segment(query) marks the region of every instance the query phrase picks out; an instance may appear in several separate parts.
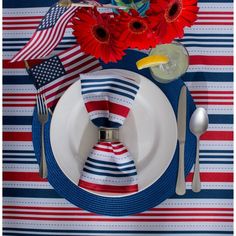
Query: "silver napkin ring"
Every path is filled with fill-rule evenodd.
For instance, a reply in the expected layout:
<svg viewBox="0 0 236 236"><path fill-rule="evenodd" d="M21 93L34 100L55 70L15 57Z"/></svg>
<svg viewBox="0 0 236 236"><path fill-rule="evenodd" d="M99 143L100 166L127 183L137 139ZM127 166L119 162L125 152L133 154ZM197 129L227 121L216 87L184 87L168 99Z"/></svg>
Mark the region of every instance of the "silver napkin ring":
<svg viewBox="0 0 236 236"><path fill-rule="evenodd" d="M119 141L119 129L117 128L99 128L99 141L108 142L114 142Z"/></svg>

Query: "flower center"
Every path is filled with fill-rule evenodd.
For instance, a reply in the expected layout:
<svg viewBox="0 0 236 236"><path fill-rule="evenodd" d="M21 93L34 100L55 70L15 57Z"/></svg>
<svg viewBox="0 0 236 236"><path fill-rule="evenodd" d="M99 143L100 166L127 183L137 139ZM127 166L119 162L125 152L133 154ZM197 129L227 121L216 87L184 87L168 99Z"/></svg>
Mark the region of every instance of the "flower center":
<svg viewBox="0 0 236 236"><path fill-rule="evenodd" d="M95 37L98 41L104 42L108 41L110 33L109 35L109 33L107 29L102 26L98 25L100 26L96 26L93 28L93 32Z"/></svg>
<svg viewBox="0 0 236 236"><path fill-rule="evenodd" d="M129 25L129 26L131 30L131 31L135 32L140 33L145 31L147 27L144 23L137 20L133 20L135 21L131 21Z"/></svg>
<svg viewBox="0 0 236 236"><path fill-rule="evenodd" d="M177 0L173 2L169 5L169 7L166 12L165 15L165 19L166 17L167 22L172 22L179 16L182 11L182 4L180 0Z"/></svg>

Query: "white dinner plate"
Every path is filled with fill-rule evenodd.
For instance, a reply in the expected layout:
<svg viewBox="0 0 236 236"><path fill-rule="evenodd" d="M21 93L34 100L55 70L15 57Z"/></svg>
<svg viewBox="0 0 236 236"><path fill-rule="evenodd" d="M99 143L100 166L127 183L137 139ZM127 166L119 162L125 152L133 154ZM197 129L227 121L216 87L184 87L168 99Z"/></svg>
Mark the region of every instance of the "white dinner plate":
<svg viewBox="0 0 236 236"><path fill-rule="evenodd" d="M175 115L170 103L162 91L153 83L148 79L141 75L130 71L117 69L108 69L97 72L99 74L103 74L120 73L121 75L130 77L140 82L140 87L128 116L120 130L120 140L125 144L132 155L136 164L138 179L139 191L143 190L152 184L161 177L168 167L173 157L176 148L177 140L177 127ZM81 86L80 81L77 81L66 91L59 101L54 111L51 123L50 132L50 137L53 153L59 166L64 173L73 183L77 185L86 159L93 146L98 140L98 129L92 123L85 108L81 92ZM94 193L100 195L115 196L115 194L110 195Z"/></svg>

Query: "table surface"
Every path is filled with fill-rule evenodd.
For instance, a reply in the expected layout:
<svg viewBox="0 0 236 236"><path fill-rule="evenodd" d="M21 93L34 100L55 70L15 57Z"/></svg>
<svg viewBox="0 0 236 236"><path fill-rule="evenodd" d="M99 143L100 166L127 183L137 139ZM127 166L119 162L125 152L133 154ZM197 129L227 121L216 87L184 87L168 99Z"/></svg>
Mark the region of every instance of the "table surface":
<svg viewBox="0 0 236 236"><path fill-rule="evenodd" d="M3 235L128 235L233 235L233 94L233 0L199 0L200 9L198 20L191 29L186 29L184 38L180 40L187 48L190 54L190 65L188 71L183 78L191 93L197 106L205 107L208 112L210 122L208 132L201 137L200 150L200 159L202 174L202 191L195 195L191 190L192 170L187 179L187 194L181 197L175 195L158 206L145 212L133 216L121 217L109 217L94 214L78 208L59 196L48 182L38 177L38 168L32 144L31 124L33 111L35 104L35 95L36 91L24 68L23 62L9 64L10 58L28 41L43 16L55 0L4 0L3 21L3 152ZM56 49L56 53L72 46L76 42L72 36L70 27L68 27L64 38Z"/></svg>

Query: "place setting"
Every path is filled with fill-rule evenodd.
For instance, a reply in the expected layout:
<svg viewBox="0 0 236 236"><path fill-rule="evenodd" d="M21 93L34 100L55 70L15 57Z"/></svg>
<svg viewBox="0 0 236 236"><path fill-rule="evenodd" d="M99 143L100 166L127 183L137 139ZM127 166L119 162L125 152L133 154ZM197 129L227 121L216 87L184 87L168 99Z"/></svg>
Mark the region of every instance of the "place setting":
<svg viewBox="0 0 236 236"><path fill-rule="evenodd" d="M189 66L189 51L175 38L183 38L185 26L190 27L196 19L197 1L183 2L182 9L177 0L170 5L144 1L128 3L117 1L105 5L92 1L77 3L69 1L60 1L51 7L41 22L38 31L51 27L54 32L57 24L62 33L68 23L72 24L73 33L77 44L57 54L51 54L65 33L58 35L57 42L51 38L47 48L32 43L36 38L37 32L28 43L15 57L12 61L24 60L27 71L37 90L36 101L32 123L33 146L39 167L39 177L47 179L58 194L79 208L99 214L113 216L124 216L136 214L153 208L172 196L183 196L186 192L185 178L194 166L193 172L192 191L197 193L201 191L199 156L199 138L208 128L208 116L206 110L195 105L189 90L182 79ZM33 56L33 50L38 49L37 53ZM170 18L164 23L165 16Z"/></svg>

